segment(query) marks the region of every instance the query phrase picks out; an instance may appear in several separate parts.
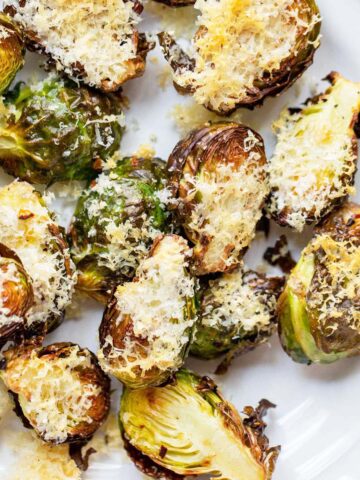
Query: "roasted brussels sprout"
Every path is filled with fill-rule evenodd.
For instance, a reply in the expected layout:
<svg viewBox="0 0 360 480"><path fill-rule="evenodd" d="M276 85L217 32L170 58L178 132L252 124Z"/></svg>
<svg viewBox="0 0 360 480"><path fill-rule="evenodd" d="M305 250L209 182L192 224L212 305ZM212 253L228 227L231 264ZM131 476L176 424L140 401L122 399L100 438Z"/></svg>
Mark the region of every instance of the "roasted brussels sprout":
<svg viewBox="0 0 360 480"><path fill-rule="evenodd" d="M188 350L196 320L196 303L195 282L188 272L189 248L185 239L175 235L158 236L153 245L149 257L142 262L137 270L137 276L134 280L118 287L104 314L100 329L100 349L98 356L102 368L107 372L112 374L128 386L135 388L158 385L167 380L172 373L181 367Z"/></svg>
<svg viewBox="0 0 360 480"><path fill-rule="evenodd" d="M122 282L132 279L139 264L147 255L153 240L165 229L168 219L165 206L169 193L166 189L166 174L165 163L156 158L150 159L132 157L119 160L114 167L102 173L97 179L93 181L80 197L70 229L71 252L79 271L77 288L105 304L109 298L113 289Z"/></svg>
<svg viewBox="0 0 360 480"><path fill-rule="evenodd" d="M122 397L120 411L120 422L125 442L131 456L139 459L136 463L139 468L153 461L153 469L148 468L146 472L156 478L181 478L194 475L211 474L211 479L252 480L270 480L279 451L279 447L268 448L268 440L263 433L265 425L261 417L272 404L263 400L257 410L246 406L245 412L248 416L242 419L232 404L226 401L212 380L207 377L200 377L183 368L175 375L173 381L165 386L136 390L125 388ZM180 476L170 476L173 471Z"/></svg>
<svg viewBox="0 0 360 480"><path fill-rule="evenodd" d="M71 343L56 343L45 347L36 348L32 345L27 345L9 350L4 354L5 362L1 364L0 376L13 396L19 413L26 426L32 427L44 441L56 444L79 442L85 441L91 437L106 418L110 407L110 381L100 368L94 354L89 351Z"/></svg>
<svg viewBox="0 0 360 480"><path fill-rule="evenodd" d="M29 335L35 333L44 333L56 327L63 319L65 307L70 303L76 278L68 247L61 230L51 217L40 195L26 182L15 181L0 189L0 242L15 252L32 282L34 302L26 314L27 331Z"/></svg>
<svg viewBox="0 0 360 480"><path fill-rule="evenodd" d="M121 85L128 80L142 75L145 68L146 54L154 47L154 43L149 43L145 35L137 31L136 25L140 20L139 16L144 8L139 0L79 0L70 3L63 0L4 0L5 12L11 15L23 26L27 43L29 49L48 56L50 64L71 77L81 80L106 92L118 90Z"/></svg>
<svg viewBox="0 0 360 480"><path fill-rule="evenodd" d="M22 67L24 63L25 49L25 44L22 31L8 16L1 12L0 13L0 96L4 93L10 85L16 74Z"/></svg>
<svg viewBox="0 0 360 480"><path fill-rule="evenodd" d="M0 243L0 346L15 335L23 331L26 323L26 315L33 303L34 298L31 279L25 271L19 259L15 253Z"/></svg>
<svg viewBox="0 0 360 480"><path fill-rule="evenodd" d="M214 272L224 272L236 266L255 234L256 225L262 214L262 208L268 191L266 175L266 159L262 137L250 128L234 123L216 123L193 131L183 140L178 143L169 158L170 185L174 195L179 199L176 209L179 220L183 227L189 240L194 244L194 271L198 276Z"/></svg>
<svg viewBox="0 0 360 480"><path fill-rule="evenodd" d="M323 94L310 99L302 109L292 109L285 111L275 125L278 137L278 141L274 155L269 163L269 178L271 193L268 209L275 220L281 225L291 227L301 231L306 224L317 222L345 199L348 194L354 191L353 187L358 153L357 139L354 131L360 111L360 83L354 83L333 72L327 77L332 86Z"/></svg>
<svg viewBox="0 0 360 480"><path fill-rule="evenodd" d="M94 178L103 161L118 150L123 130L120 96L114 94L103 95L86 87L79 87L73 82L50 75L45 81L29 85L19 84L7 95L6 102L7 109L0 117L0 164L7 173L33 183L47 183L63 180L82 180Z"/></svg>
<svg viewBox="0 0 360 480"><path fill-rule="evenodd" d="M196 102L213 111L227 115L239 107L251 108L262 103L265 97L277 95L292 84L312 63L314 53L319 44L320 16L315 0L244 0L197 0L194 7L201 11L197 22L200 26L193 40L194 51L193 59L179 47L173 37L167 33L160 33L159 38L164 54L172 69L175 87L182 93L192 93Z"/></svg>
<svg viewBox="0 0 360 480"><path fill-rule="evenodd" d="M227 366L235 355L251 350L268 339L276 329L275 312L277 298L284 281L279 277L267 277L248 270L243 265L236 270L213 279L208 279L204 281L202 297L200 305L200 312L201 322L197 329L194 341L191 346L191 354L207 359L214 358L222 354L228 353L220 369L221 371Z"/></svg>
<svg viewBox="0 0 360 480"><path fill-rule="evenodd" d="M304 250L298 263L292 272L287 282L286 287L278 302L279 330L281 342L285 350L295 361L305 363L330 363L342 358L360 354L360 329L358 320L360 312L360 206L348 202L340 209L334 212L317 227L314 238Z"/></svg>

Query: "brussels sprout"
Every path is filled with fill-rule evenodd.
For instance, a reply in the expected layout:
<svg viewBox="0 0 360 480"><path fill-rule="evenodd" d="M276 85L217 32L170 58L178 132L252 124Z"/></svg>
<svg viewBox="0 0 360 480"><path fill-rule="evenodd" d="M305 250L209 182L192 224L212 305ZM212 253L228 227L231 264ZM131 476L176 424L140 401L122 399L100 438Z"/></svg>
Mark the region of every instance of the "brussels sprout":
<svg viewBox="0 0 360 480"><path fill-rule="evenodd" d="M154 47L154 43L148 41L145 35L137 31L136 26L140 19L140 15L143 9L141 2L137 0L103 0L95 2L88 0L79 0L70 3L63 0L4 0L5 11L16 19L23 27L28 49L46 55L49 59L48 63L69 76L107 92L117 91L122 84L128 80L142 75L144 71L147 53Z"/></svg>
<svg viewBox="0 0 360 480"><path fill-rule="evenodd" d="M166 381L173 372L180 368L187 354L195 323L197 306L194 279L188 274L188 262L191 251L184 239L176 235L158 236L153 245L149 257L142 262L137 270L137 276L134 280L118 287L104 314L100 329L100 349L98 356L102 368L113 375L127 385L136 388L158 385Z"/></svg>
<svg viewBox="0 0 360 480"><path fill-rule="evenodd" d="M7 95L6 102L7 109L0 118L0 163L7 173L33 183L46 183L64 180L83 180L93 178L101 166L102 161L118 150L123 130L120 97L115 95L103 95L86 87L78 87L72 81L60 79L51 75L46 80L31 85L19 84Z"/></svg>
<svg viewBox="0 0 360 480"><path fill-rule="evenodd" d="M0 243L0 346L15 335L23 331L26 323L26 315L33 303L34 298L31 280L25 271L19 259L15 253Z"/></svg>
<svg viewBox="0 0 360 480"><path fill-rule="evenodd" d="M193 40L194 53L192 58L179 47L173 37L167 33L159 33L159 40L166 58L172 68L175 87L182 93L191 93L196 102L217 113L227 115L240 107L252 108L263 102L266 97L277 95L294 83L311 64L316 49L319 45L320 17L317 5L314 0L282 0L275 2L271 0L197 0L194 7L201 11L197 22L200 26Z"/></svg>
<svg viewBox="0 0 360 480"><path fill-rule="evenodd" d="M232 404L226 401L212 380L206 376L202 378L182 368L174 377L173 381L165 386L134 390L125 387L122 397L120 411L120 422L126 446L131 456L137 458L136 467L146 466L146 473L156 478L181 478L194 475L211 474L211 479L252 480L270 480L273 472L280 447L268 448L268 440L263 433L266 425L261 417L272 404L263 400L256 410L246 406L245 412L248 416L242 419ZM171 476L172 471L180 476ZM148 468L152 461L153 469Z"/></svg>
<svg viewBox="0 0 360 480"><path fill-rule="evenodd" d="M4 354L5 361L1 365L0 377L14 398L19 414L23 420L25 425L32 428L44 441L56 444L86 441L93 435L107 417L110 406L110 381L100 368L94 354L89 351L71 343L56 343L48 346L36 348L32 345L27 345L9 350Z"/></svg>
<svg viewBox="0 0 360 480"><path fill-rule="evenodd" d="M345 199L349 193L353 193L353 188L358 152L357 138L354 131L360 110L360 84L346 80L340 74L332 72L327 78L333 85L323 94L310 99L302 109L292 109L285 111L275 125L278 137L278 141L274 155L269 163L269 178L271 193L268 209L275 220L282 226L289 226L301 231L306 224L317 222Z"/></svg>
<svg viewBox="0 0 360 480"><path fill-rule="evenodd" d="M0 95L5 92L13 80L16 74L24 65L25 45L22 31L8 16L1 12L0 13Z"/></svg>
<svg viewBox="0 0 360 480"><path fill-rule="evenodd" d="M249 128L235 123L216 123L193 131L183 140L178 143L169 158L168 163L170 174L170 185L174 194L179 199L176 212L188 238L194 245L194 270L197 276L215 272L224 272L236 266L255 234L256 226L262 214L262 209L268 190L266 178L266 159L262 137Z"/></svg>
<svg viewBox="0 0 360 480"><path fill-rule="evenodd" d="M195 339L191 346L191 354L207 359L218 357L225 353L229 353L221 365L221 370L228 366L234 355L246 352L267 341L276 328L275 313L276 301L284 282L282 278L269 278L248 270L242 266L230 273L224 274L214 279L205 279L200 307L201 322L197 329Z"/></svg>
<svg viewBox="0 0 360 480"><path fill-rule="evenodd" d="M70 259L69 250L62 231L53 220L40 195L28 183L15 181L0 189L0 242L15 252L32 282L34 302L26 314L27 334L38 333L43 334L57 326L63 319L66 306L70 303L76 278L73 264Z"/></svg>
<svg viewBox="0 0 360 480"><path fill-rule="evenodd" d="M330 363L342 358L360 354L360 330L358 320L360 313L360 205L348 203L339 210L332 213L316 230L314 238L304 250L299 261L289 277L285 289L278 302L279 330L281 342L285 350L295 361L303 363Z"/></svg>
<svg viewBox="0 0 360 480"><path fill-rule="evenodd" d="M119 160L111 170L104 171L97 179L93 181L80 197L70 229L71 252L79 271L77 288L98 300L106 303L113 289L122 282L132 279L139 264L147 255L153 240L166 226L168 219L164 204L167 200L165 163L156 158L150 159L131 157Z"/></svg>

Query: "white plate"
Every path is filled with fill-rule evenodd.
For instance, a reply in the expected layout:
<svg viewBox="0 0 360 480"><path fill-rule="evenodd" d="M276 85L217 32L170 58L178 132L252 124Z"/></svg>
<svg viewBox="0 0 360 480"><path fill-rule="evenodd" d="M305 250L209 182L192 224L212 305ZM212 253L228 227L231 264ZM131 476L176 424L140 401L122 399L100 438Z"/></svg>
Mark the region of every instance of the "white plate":
<svg viewBox="0 0 360 480"><path fill-rule="evenodd" d="M226 375L216 378L226 396L241 410L244 405L256 404L258 400L265 397L276 403L279 407L268 415L270 441L272 445L281 444L282 450L273 480L360 480L359 452L360 442L360 411L358 405L360 397L360 359L345 360L329 366L304 366L293 363L281 350L278 340L275 336L269 346L264 346L236 360ZM267 100L264 107L253 112L245 112L243 117L245 122L259 131L265 139L269 155L272 151L274 140L270 127L272 122L283 107L299 103L307 98L314 83L324 77L332 70L337 70L354 81L360 81L360 45L358 39L358 27L360 19L360 0L318 0L323 18L322 35L322 44L316 55L314 64L297 84L279 98ZM171 85L164 91L159 88L157 77L165 65L158 48L149 57L159 56L159 63L148 61L145 76L130 82L124 89L131 102L130 110L126 113L128 129L121 147L124 153L134 153L142 143L151 143L151 135L157 135L157 141L153 145L158 155L166 159L180 136L175 128L170 113L173 105L190 101L176 94ZM47 338L47 342L71 340L96 351L97 347L97 328L101 319L102 309L94 302L89 302L80 311L77 319L67 318L64 324ZM96 480L135 480L144 478L129 462L124 454L120 452L92 463L84 478ZM252 266L260 265L265 243L260 237L247 255L247 262ZM0 479L6 478L8 464L15 460L0 438ZM216 363L190 360L186 364L202 374L211 374ZM63 225L67 225L73 206L70 202L59 201L56 207ZM308 232L300 238L284 230L291 240L293 253L297 255L308 237ZM37 70L35 56L29 55L27 66L19 77L23 78ZM269 243L273 244L281 231L273 223ZM155 31L160 28L150 19L145 19L142 29L149 26ZM10 182L10 177L0 174L0 184ZM120 390L120 385L114 381L114 388Z"/></svg>

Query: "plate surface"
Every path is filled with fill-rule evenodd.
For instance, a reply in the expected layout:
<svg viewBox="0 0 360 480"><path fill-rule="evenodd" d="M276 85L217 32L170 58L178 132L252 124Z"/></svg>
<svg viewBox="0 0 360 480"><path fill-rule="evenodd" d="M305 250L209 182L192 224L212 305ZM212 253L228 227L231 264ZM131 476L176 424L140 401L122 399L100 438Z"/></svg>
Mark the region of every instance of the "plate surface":
<svg viewBox="0 0 360 480"><path fill-rule="evenodd" d="M243 406L256 403L260 398L267 398L278 405L268 416L270 442L274 445L281 444L283 448L273 480L360 480L359 452L360 442L360 411L358 404L360 397L360 359L347 360L328 366L303 366L293 363L281 350L278 340L275 336L270 343L236 360L226 375L216 378L226 396L241 410ZM360 81L360 45L358 41L358 27L360 19L360 0L318 0L323 19L322 44L316 55L314 64L297 84L279 98L267 100L264 107L253 112L243 112L243 121L264 135L268 155L272 152L274 140L270 125L284 106L294 106L305 100L316 86L321 90L326 86L319 81L334 69L355 81ZM191 99L180 97L169 83L164 90L159 87L158 78L165 66L158 47L150 54L145 77L131 81L123 90L130 100L130 107L126 114L127 131L122 146L122 152L126 154L135 153L142 144L151 144L159 157L166 159L180 136L170 112L176 104L191 104ZM97 351L97 330L103 310L94 302L89 301L70 313L63 325L46 339L47 344L54 341L73 341ZM87 480L136 480L144 478L130 463L121 449L112 455L97 458L83 478ZM309 237L310 229L299 237L272 224L271 234L267 243L273 244L281 232L286 234L290 240L292 252L296 258ZM8 479L8 465L14 462L14 456L5 445L4 438L0 436L0 479ZM74 204L72 200L59 198L54 205L61 224L67 226ZM246 261L252 267L262 265L261 257L266 244L260 236L247 254ZM216 363L190 360L186 363L201 374L212 374ZM161 29L153 14L146 14L139 29L157 31ZM29 55L26 67L19 78L26 78L38 71L36 55ZM0 172L0 185L8 183L12 179ZM120 391L120 385L114 381L114 388Z"/></svg>

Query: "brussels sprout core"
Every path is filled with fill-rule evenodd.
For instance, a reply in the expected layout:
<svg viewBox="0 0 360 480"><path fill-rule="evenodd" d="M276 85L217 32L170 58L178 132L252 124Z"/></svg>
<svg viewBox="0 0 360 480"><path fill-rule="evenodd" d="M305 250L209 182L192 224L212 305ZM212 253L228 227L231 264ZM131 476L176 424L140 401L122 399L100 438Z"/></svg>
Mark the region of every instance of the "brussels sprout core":
<svg viewBox="0 0 360 480"><path fill-rule="evenodd" d="M274 155L269 163L269 178L271 193L268 209L273 217L280 225L292 227L300 231L308 224L317 222L334 208L345 200L348 194L355 192L353 187L358 153L357 139L354 131L360 111L360 83L355 83L347 80L337 73L331 73L328 78L332 85L325 93L308 101L303 109L292 109L285 111L275 124L278 140Z"/></svg>
<svg viewBox="0 0 360 480"><path fill-rule="evenodd" d="M311 64L316 49L319 45L320 17L318 9L314 0L227 0L197 0L194 5L200 12L197 22L200 26L193 39L194 55L191 59L176 43L172 36L167 33L160 33L159 38L164 54L172 69L175 86L181 92L192 93L196 101L211 110L227 115L239 107L251 108L263 102L264 98L276 95L294 83ZM177 4L171 0L165 3Z"/></svg>
<svg viewBox="0 0 360 480"><path fill-rule="evenodd" d="M110 402L110 384L109 380L99 367L95 356L88 350L70 343L60 343L41 348L35 348L27 346L5 352L5 365L0 372L0 376L8 389L13 395L23 417L26 421L44 441L58 444L66 442L79 442L89 439L95 432L106 418L109 410Z"/></svg>
<svg viewBox="0 0 360 480"><path fill-rule="evenodd" d="M303 252L301 258L289 277L286 287L279 300L278 307L280 339L285 350L295 361L305 363L330 363L342 358L360 354L360 331L358 323L359 314L360 282L360 242L359 229L360 207L354 204L346 204L343 208L333 213L316 231L316 235Z"/></svg>
<svg viewBox="0 0 360 480"><path fill-rule="evenodd" d="M24 63L25 47L23 35L21 30L8 16L1 12L0 13L0 96L4 93L10 85L16 74L22 67Z"/></svg>
<svg viewBox="0 0 360 480"><path fill-rule="evenodd" d="M149 257L140 264L135 279L118 287L105 312L100 329L100 340L101 348L97 356L104 370L112 374L124 383L134 388L161 384L177 369L181 366L187 353L196 319L195 281L189 276L188 265L190 250L185 239L175 235L166 235L156 239Z"/></svg>
<svg viewBox="0 0 360 480"><path fill-rule="evenodd" d="M31 280L25 271L20 261L13 251L7 248L2 244L0 244L0 346L15 335L24 329L26 314L33 303L33 292Z"/></svg>
<svg viewBox="0 0 360 480"><path fill-rule="evenodd" d="M196 275L227 271L235 267L240 261L241 257L252 240L255 234L256 225L262 214L262 209L268 190L266 179L266 159L262 137L249 128L235 123L217 123L193 131L183 140L178 143L169 158L168 165L170 176L170 184L179 201L176 205L176 212L188 238L194 245L194 271Z"/></svg>
<svg viewBox="0 0 360 480"><path fill-rule="evenodd" d="M88 187L80 197L70 229L70 240L72 244L72 255L79 271L77 288L98 300L106 303L115 287L124 281L132 279L139 264L147 255L153 241L167 226L168 215L165 209L169 193L166 189L166 178L165 163L156 158L148 159L133 157L119 159L115 156L112 160L116 163L114 167L104 172L94 181Z"/></svg>
<svg viewBox="0 0 360 480"><path fill-rule="evenodd" d="M47 183L64 180L83 180L94 178L102 163L119 148L123 128L122 124L123 120L119 95L104 95L85 87L79 87L70 80L62 80L51 75L45 81L29 85L19 84L6 97L5 106L7 107L0 117L0 164L9 174L32 183Z"/></svg>
<svg viewBox="0 0 360 480"><path fill-rule="evenodd" d="M241 354L254 348L268 339L276 329L275 316L276 301L283 283L283 278L267 278L262 275L246 270L243 266L232 272L221 276L215 279L204 282L203 292L200 311L201 322L197 329L195 340L191 345L191 354L204 358L213 358L225 353L229 353L221 366L221 371L228 365L235 354Z"/></svg>
<svg viewBox="0 0 360 480"><path fill-rule="evenodd" d="M208 377L201 378L186 370L180 370L175 376L173 382L163 387L134 390L126 388L123 393L120 411L120 420L125 440L159 466L183 476L210 474L212 479L250 480L270 480L273 471L279 448L268 448L268 440L263 436L264 424L255 410L247 408L252 418L242 420L233 406L225 400L213 382ZM257 431L252 430L257 424Z"/></svg>

